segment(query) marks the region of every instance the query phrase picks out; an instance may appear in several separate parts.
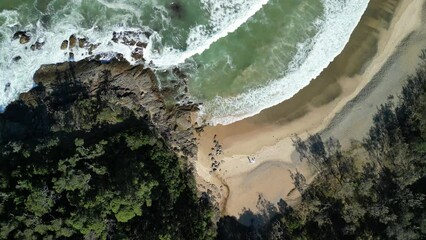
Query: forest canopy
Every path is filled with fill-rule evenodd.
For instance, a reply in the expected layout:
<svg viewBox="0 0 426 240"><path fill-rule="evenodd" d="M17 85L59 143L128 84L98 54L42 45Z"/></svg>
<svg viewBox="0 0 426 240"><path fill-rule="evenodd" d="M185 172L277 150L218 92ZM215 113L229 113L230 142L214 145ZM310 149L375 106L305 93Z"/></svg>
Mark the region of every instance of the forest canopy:
<svg viewBox="0 0 426 240"><path fill-rule="evenodd" d="M25 130L18 134L8 134L10 129L0 134L0 239L159 239L163 240L180 239L212 239L214 233L212 219L213 210L207 198L200 198L196 192L193 176L186 166L187 160L178 158L163 141L152 132L144 119L139 119L125 109L112 109L107 106L99 110L94 110L94 106L99 106L96 99L77 99L73 102L74 116L85 120L68 119L66 128L57 128L47 127L48 131L37 131L38 124L19 122ZM10 124L7 111L0 119L0 124ZM10 107L15 111L30 111L20 104ZM79 130L73 125L73 121L80 123Z"/></svg>

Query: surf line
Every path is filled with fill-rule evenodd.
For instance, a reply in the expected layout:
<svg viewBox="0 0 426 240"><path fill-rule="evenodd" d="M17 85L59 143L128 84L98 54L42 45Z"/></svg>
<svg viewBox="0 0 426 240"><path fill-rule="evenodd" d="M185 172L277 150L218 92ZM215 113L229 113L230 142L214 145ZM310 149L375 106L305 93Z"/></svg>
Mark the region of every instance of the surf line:
<svg viewBox="0 0 426 240"><path fill-rule="evenodd" d="M234 5L240 7L239 12L236 17L232 15L227 15L223 12L216 17L213 12L209 25L213 26L213 29L218 29L215 33L209 34L205 27L200 25L191 29L186 43L188 47L186 50L178 50L171 47L165 47L162 53L159 53L154 47L154 41L161 41L161 37L159 33L154 33L151 40L148 44L145 55L146 62L151 63L154 68L161 69L166 69L185 62L185 60L195 55L203 53L206 50L215 42L233 32L246 22L269 2L269 0L252 1L255 3L246 7L248 4L243 0L229 1L231 2L235 2ZM216 0L203 0L205 7L210 9L209 5Z"/></svg>

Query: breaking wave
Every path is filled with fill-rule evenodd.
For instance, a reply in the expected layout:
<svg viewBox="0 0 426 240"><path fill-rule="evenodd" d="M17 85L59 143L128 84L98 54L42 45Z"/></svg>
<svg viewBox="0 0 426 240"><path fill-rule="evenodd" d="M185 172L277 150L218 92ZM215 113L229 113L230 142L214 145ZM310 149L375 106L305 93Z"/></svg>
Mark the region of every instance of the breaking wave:
<svg viewBox="0 0 426 240"><path fill-rule="evenodd" d="M296 56L289 65L288 70L282 74L281 78L272 81L265 86L249 90L243 93L233 97L225 97L217 96L214 100L206 102L204 106L204 113L210 124L214 125L221 124L226 125L257 114L264 109L274 106L290 98L307 85L324 70L343 49L349 40L351 34L360 20L368 5L368 0L355 0L351 1L331 0L324 0L325 12L324 17L316 24L321 27L319 32L311 39L306 40L303 44L298 44L298 52Z"/></svg>

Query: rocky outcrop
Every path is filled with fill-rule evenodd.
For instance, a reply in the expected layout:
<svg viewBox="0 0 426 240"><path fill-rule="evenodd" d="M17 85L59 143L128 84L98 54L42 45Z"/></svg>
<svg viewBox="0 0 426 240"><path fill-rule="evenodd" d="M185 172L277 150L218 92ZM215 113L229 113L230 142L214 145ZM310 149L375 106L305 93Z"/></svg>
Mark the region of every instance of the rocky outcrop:
<svg viewBox="0 0 426 240"><path fill-rule="evenodd" d="M176 88L160 89L153 71L141 65L133 66L126 62L114 59L109 64L103 64L98 61L83 60L78 62L69 62L58 64L42 66L35 74L34 81L38 85L29 92L21 94L20 99L9 105L4 113L0 115L0 142L54 132L65 132L86 131L102 124L114 124L124 121L131 116L146 120L147 125L178 154L190 157L195 156L196 148L193 133L196 129L191 122L191 114L198 110L198 105L187 101L176 104L175 98L178 94ZM183 82L178 82L175 86L185 87Z"/></svg>
<svg viewBox="0 0 426 240"><path fill-rule="evenodd" d="M18 31L13 35L13 39L19 39L20 44L24 44L28 43L31 39L31 38L28 32L24 31Z"/></svg>
<svg viewBox="0 0 426 240"><path fill-rule="evenodd" d="M131 49L131 56L136 62L140 63L144 63L145 59L143 57L144 50L147 47L149 38L151 35L151 33L147 31L124 31L120 32L113 32L111 40L108 44L109 46L113 43L125 45ZM84 36L77 36L77 34L73 34L67 39L63 40L59 47L60 50L67 51L67 54L72 55L73 51L77 49L86 50L87 55L92 55L95 49L101 45L95 41L92 41L88 38ZM25 38L25 32L21 31L15 33L14 38L16 39L21 38ZM31 46L32 50L40 49L45 44L40 44L38 40L36 43ZM91 57L98 60L104 57L102 53L98 53L98 54ZM122 54L116 53L116 58L121 58ZM70 60L74 60L72 56Z"/></svg>

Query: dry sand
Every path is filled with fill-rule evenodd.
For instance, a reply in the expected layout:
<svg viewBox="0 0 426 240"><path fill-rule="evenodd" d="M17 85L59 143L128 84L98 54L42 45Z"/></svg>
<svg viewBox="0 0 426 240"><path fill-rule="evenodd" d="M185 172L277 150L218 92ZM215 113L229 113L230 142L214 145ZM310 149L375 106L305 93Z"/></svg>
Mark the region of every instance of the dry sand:
<svg viewBox="0 0 426 240"><path fill-rule="evenodd" d="M426 38L422 30L422 17L424 0L371 0L369 7L344 50L318 78L292 98L253 117L225 126L207 127L199 137L199 150L196 164L197 180L200 190L210 192L216 199L224 214L232 215L238 217L244 210L249 209L255 213L259 210L256 206L260 193L267 201L276 202L281 198L291 203L297 201L297 193L287 194L294 188L288 171L297 169L311 179L309 168L299 161L291 142L291 135L296 133L303 137L310 133L323 131L324 136L335 136L347 144L351 138L361 139L371 124L371 118L378 104L385 102L389 94L399 92L406 76L414 71L420 49L426 46ZM217 155L214 139L215 135L224 153ZM220 164L217 170L212 172L212 158ZM249 163L248 156L256 158L255 163Z"/></svg>

